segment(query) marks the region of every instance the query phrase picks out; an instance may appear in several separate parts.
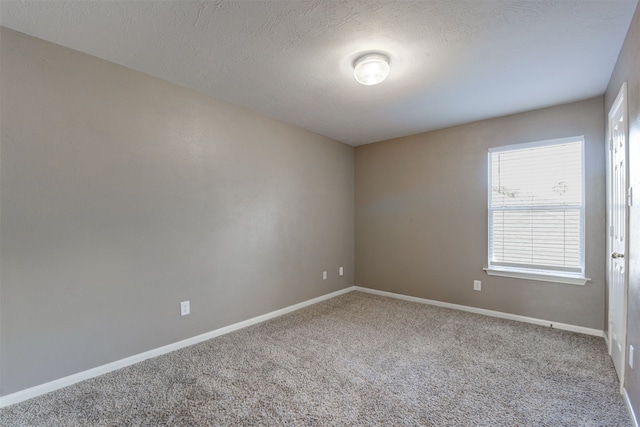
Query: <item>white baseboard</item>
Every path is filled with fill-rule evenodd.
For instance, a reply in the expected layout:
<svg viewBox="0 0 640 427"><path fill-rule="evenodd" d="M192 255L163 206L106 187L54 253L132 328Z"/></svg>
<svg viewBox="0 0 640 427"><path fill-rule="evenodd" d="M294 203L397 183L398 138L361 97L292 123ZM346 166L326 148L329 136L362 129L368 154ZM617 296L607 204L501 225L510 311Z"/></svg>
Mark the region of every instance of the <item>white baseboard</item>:
<svg viewBox="0 0 640 427"><path fill-rule="evenodd" d="M265 321L300 309L337 296L353 291L353 286L290 306L243 321L161 347L141 353L94 368L26 389L4 396L0 397L0 408L15 404L74 384L84 380L99 376L140 362L150 358L155 357L189 346Z"/></svg>
<svg viewBox="0 0 640 427"><path fill-rule="evenodd" d="M628 410L634 427L640 427L638 420L631 404L630 398L625 388L623 386L623 394L622 392L625 402L626 406Z"/></svg>
<svg viewBox="0 0 640 427"><path fill-rule="evenodd" d="M66 387L84 380L99 376L118 369L192 345L283 315L317 303L349 292L356 291L437 306L512 320L602 337L604 336L604 331L507 313L415 297L356 286L353 286L315 298L259 316L224 327L193 337L174 343L138 354L49 382L0 397L0 408L4 407Z"/></svg>
<svg viewBox="0 0 640 427"><path fill-rule="evenodd" d="M494 317L517 321L564 330L601 337L604 337L604 331L575 325L567 324L508 313L444 302L399 294L357 286L353 286L353 290L383 296L409 301L432 305L447 308L470 312L484 315Z"/></svg>

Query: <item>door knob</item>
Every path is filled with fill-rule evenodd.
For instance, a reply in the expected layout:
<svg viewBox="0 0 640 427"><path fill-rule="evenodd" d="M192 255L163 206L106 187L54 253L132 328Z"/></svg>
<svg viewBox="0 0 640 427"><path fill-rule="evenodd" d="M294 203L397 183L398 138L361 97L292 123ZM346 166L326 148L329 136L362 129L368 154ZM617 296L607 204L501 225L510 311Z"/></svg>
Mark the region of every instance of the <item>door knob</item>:
<svg viewBox="0 0 640 427"><path fill-rule="evenodd" d="M624 258L624 254L619 253L615 252L614 251L611 255L611 256L613 259Z"/></svg>

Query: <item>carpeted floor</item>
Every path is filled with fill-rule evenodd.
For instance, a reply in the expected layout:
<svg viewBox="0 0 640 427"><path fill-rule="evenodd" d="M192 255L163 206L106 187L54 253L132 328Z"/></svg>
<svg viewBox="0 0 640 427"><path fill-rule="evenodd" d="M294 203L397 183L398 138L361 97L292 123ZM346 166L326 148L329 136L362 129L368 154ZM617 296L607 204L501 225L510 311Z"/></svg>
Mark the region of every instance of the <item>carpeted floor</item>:
<svg viewBox="0 0 640 427"><path fill-rule="evenodd" d="M618 389L619 384L603 340L599 338L404 301L353 292L257 325L134 365L0 410L0 426L123 426L302 425L544 426L631 426L631 422Z"/></svg>

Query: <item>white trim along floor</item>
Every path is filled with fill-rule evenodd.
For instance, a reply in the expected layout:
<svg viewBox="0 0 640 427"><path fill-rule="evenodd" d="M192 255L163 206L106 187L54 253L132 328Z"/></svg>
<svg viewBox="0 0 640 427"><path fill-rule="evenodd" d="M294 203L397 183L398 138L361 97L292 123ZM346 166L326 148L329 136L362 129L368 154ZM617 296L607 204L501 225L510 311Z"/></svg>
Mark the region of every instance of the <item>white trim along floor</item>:
<svg viewBox="0 0 640 427"><path fill-rule="evenodd" d="M21 402L25 400L57 390L90 378L96 377L121 368L207 340L277 317L346 293L356 291L394 298L474 313L549 327L600 337L604 337L604 331L573 325L490 310L409 296L357 286L353 286L337 291L277 310L196 336L138 354L46 383L0 397L0 408ZM628 398L626 398L627 405L629 405Z"/></svg>

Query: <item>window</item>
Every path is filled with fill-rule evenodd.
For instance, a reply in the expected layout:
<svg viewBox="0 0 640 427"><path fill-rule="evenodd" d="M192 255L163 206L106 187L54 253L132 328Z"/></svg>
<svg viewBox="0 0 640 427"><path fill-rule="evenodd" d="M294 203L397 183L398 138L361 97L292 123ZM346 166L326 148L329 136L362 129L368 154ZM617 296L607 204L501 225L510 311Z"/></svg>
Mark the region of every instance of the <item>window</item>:
<svg viewBox="0 0 640 427"><path fill-rule="evenodd" d="M489 188L488 207L489 227L488 274L566 283L583 284L589 279L584 279L584 183L583 136L562 139L497 147L489 150Z"/></svg>

